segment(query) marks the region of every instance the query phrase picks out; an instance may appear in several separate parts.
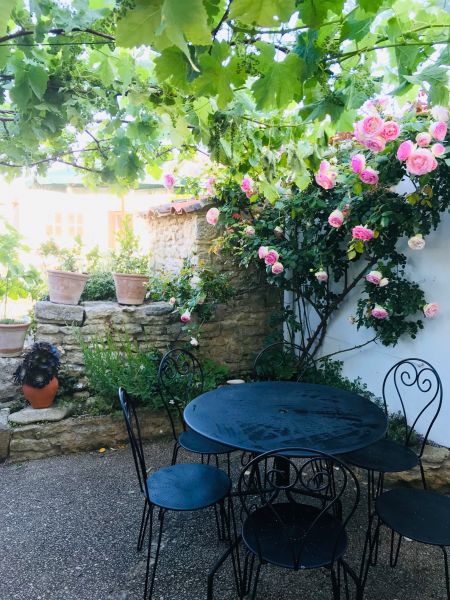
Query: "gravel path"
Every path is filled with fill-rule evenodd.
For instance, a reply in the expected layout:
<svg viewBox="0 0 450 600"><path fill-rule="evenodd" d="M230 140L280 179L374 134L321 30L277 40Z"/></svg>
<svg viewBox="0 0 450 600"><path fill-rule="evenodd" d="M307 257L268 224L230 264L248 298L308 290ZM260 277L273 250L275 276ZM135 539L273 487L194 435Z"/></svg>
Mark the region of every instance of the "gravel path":
<svg viewBox="0 0 450 600"><path fill-rule="evenodd" d="M119 448L103 453L91 453L59 457L13 465L0 465L0 600L133 600L142 598L145 567L145 553L137 554L135 546L142 505L129 448ZM206 573L226 547L215 539L212 511L194 514L170 514L166 522L166 529L154 596L154 600L206 600ZM440 550L406 542L396 570L386 566L386 543L381 547L381 563L370 572L365 600L442 600L446 599L443 575L443 564ZM267 567L262 572L258 600L331 600L330 577L324 572L293 572ZM365 520L364 501L350 532L352 542L348 557L349 562L356 567L364 536ZM148 445L148 467L155 468L167 465L171 454L171 442L164 441ZM215 600L237 600L227 562L217 578L215 589Z"/></svg>

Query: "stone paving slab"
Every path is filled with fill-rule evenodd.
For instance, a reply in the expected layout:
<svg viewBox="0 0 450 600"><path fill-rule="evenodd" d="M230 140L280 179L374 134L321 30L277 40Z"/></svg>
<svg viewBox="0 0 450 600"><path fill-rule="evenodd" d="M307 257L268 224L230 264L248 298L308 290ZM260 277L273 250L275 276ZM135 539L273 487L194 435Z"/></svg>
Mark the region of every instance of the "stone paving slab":
<svg viewBox="0 0 450 600"><path fill-rule="evenodd" d="M95 452L0 466L0 600L142 600L145 555L136 551L135 546L142 505L129 448L118 448L101 453ZM210 567L224 550L224 543L216 541L212 511L199 513L171 513L168 519L154 595L154 600L206 600L206 576ZM440 550L405 542L397 569L390 569L386 562L388 537L384 535L380 564L370 572L365 600L445 600L442 558ZM258 600L332 600L329 574L320 571L294 572L267 567L262 572ZM352 566L357 566L365 531L365 506L363 498L356 520L350 529L350 544L348 559ZM148 465L152 470L168 464L171 453L172 442L158 441L147 446ZM236 600L228 562L217 576L214 600ZM180 461L187 460L187 455L180 455Z"/></svg>
<svg viewBox="0 0 450 600"><path fill-rule="evenodd" d="M39 422L57 422L62 420L70 414L71 410L71 406L64 406L60 407L52 407L37 409L26 407L16 412L12 413L9 417L9 422L18 425L26 425Z"/></svg>

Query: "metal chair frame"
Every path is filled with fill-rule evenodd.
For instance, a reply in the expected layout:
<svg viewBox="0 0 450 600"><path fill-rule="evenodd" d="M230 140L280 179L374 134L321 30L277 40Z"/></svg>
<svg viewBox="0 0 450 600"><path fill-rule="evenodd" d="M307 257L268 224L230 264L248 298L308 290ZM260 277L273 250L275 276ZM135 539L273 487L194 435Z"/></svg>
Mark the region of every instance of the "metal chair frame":
<svg viewBox="0 0 450 600"><path fill-rule="evenodd" d="M193 397L202 393L204 388L204 375L202 367L196 356L188 351L178 347L167 352L162 358L158 370L158 387L159 393L169 419L174 440L174 445L171 464L176 464L178 453L181 446L177 429L177 423L181 424L184 433L188 430L183 415L183 409ZM218 455L225 454L227 458L227 471L230 476L230 454L234 449L225 449L219 453L195 452L201 455L202 462L210 463L212 457L214 457L216 466L219 467ZM178 381L181 385L176 385Z"/></svg>
<svg viewBox="0 0 450 600"><path fill-rule="evenodd" d="M328 568L331 575L333 596L334 600L341 599L341 588L343 583L346 600L350 598L350 578L354 583L358 600L362 598L359 578L344 559L346 534L346 527L355 512L359 502L360 490L357 478L347 465L337 458L313 449L303 448L282 448L277 450L264 453L252 459L240 474L235 495L239 498L242 533L237 535L236 521L233 516L235 559L239 582L238 595L241 599L250 594L251 600L255 600L262 566L271 562L264 554L263 543L255 532L256 541L251 548L245 540L245 527L252 515L262 515L264 511L279 525L280 538L276 547L289 548L290 564L283 567L298 570L305 568ZM331 544L329 553L319 566L305 566L308 544L320 528L324 526L324 521L336 527L334 540ZM302 512L309 509L313 515L302 531L300 523L295 531L295 520L290 522L284 516L296 508ZM208 600L212 600L212 579L215 573L210 573ZM244 549L245 555L242 565L239 553L240 546Z"/></svg>
<svg viewBox="0 0 450 600"><path fill-rule="evenodd" d="M432 427L438 416L441 409L443 393L441 380L437 372L429 362L419 358L407 358L396 363L389 369L384 378L382 388L383 405L386 416L388 416L387 387L392 381L400 404L403 423L403 445L407 448L411 448L413 435L417 424L428 414L430 419L426 432L422 439L417 456L418 465L420 469L423 488L428 489L422 462L422 455ZM374 501L384 490L384 482L385 472L367 469L367 496L368 518L370 522ZM402 388L405 392L413 388L417 389L420 393L428 394L424 404L414 419L408 419L409 413ZM379 528L375 531L377 536L374 551L371 555L372 564L376 565L378 554L378 538ZM348 454L345 458L351 463L351 458ZM412 422L411 426L407 422Z"/></svg>
<svg viewBox="0 0 450 600"><path fill-rule="evenodd" d="M144 598L148 600L152 598L157 567L160 553L165 514L170 510L175 510L156 505L151 499L147 481L148 475L139 422L135 407L129 396L124 388L119 388L119 399L124 416L137 475L141 492L144 496L144 504L139 531L137 549L141 551L148 527L148 544L146 568ZM230 487L226 496L214 504L216 525L219 533L219 540L226 541L231 539L230 518L231 510L230 505L226 511L225 504L225 499L231 502L230 492L231 488L231 480ZM159 527L152 571L150 572L153 533L156 510ZM193 510L202 510L213 505L209 504ZM219 511L216 510L219 505Z"/></svg>
<svg viewBox="0 0 450 600"><path fill-rule="evenodd" d="M273 363L273 371L278 371L284 367L290 366L289 363L294 357L294 363L293 365L296 376L295 381L301 381L303 374L308 367L315 367L315 363L311 356L299 345L285 341L281 341L270 344L262 349L255 358L252 371L252 378L255 380L267 380L274 379L270 375L266 376L259 370L265 357L273 353L275 360Z"/></svg>

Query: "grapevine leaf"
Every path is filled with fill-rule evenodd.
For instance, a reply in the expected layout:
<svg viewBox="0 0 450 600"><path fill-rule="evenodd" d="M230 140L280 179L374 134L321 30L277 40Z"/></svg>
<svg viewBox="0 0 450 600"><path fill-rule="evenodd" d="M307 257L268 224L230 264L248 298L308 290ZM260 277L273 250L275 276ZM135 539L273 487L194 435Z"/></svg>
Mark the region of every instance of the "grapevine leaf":
<svg viewBox="0 0 450 600"><path fill-rule="evenodd" d="M302 93L302 83L305 66L304 62L297 54L291 53L281 62L273 62L267 71L253 84L252 88L258 109L268 110L280 108L285 108L291 101L300 99Z"/></svg>
<svg viewBox="0 0 450 600"><path fill-rule="evenodd" d="M0 5L0 36L6 34L8 21L13 10L17 3L17 0L1 0Z"/></svg>
<svg viewBox="0 0 450 600"><path fill-rule="evenodd" d="M231 6L230 19L236 19L247 25L268 26L279 26L279 23L288 21L295 9L295 0L235 0Z"/></svg>

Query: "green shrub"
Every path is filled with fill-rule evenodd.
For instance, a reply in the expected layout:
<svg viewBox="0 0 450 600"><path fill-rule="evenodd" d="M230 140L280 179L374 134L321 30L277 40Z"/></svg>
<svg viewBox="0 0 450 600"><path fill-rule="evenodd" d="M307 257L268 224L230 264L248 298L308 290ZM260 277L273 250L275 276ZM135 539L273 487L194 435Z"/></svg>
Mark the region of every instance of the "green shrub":
<svg viewBox="0 0 450 600"><path fill-rule="evenodd" d="M116 301L116 296L114 280L111 272L105 271L100 271L92 273L87 281L81 297L81 301Z"/></svg>
<svg viewBox="0 0 450 600"><path fill-rule="evenodd" d="M101 410L105 413L111 413L119 408L118 397L118 388L122 386L142 405L156 410L163 407L157 389L157 370L161 355L157 350L153 349L146 352L141 351L137 348L137 344L130 340L119 342L108 336L106 340L98 338L93 338L88 341L80 339L80 343L84 358L86 373L89 384L90 390L105 400Z"/></svg>

